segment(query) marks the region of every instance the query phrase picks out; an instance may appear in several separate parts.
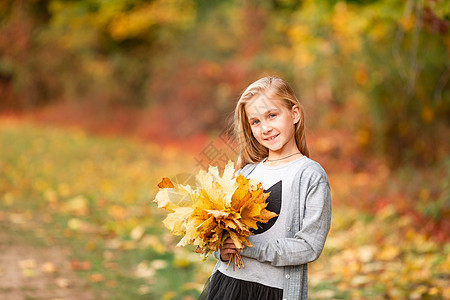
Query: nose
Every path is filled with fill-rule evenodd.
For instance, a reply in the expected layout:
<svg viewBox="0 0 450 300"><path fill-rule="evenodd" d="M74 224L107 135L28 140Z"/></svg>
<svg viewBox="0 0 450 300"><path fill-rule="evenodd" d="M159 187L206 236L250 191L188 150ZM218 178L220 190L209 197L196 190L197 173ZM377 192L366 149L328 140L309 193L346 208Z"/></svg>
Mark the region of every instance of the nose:
<svg viewBox="0 0 450 300"><path fill-rule="evenodd" d="M263 133L267 133L271 131L272 129L269 125L264 122L262 122L261 127Z"/></svg>

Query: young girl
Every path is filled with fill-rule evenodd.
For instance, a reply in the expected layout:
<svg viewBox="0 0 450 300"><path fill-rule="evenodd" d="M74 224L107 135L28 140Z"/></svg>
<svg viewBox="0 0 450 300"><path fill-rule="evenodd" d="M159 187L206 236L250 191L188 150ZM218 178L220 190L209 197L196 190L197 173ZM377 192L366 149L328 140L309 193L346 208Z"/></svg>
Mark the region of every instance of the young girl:
<svg viewBox="0 0 450 300"><path fill-rule="evenodd" d="M215 255L219 259L208 286L199 299L230 300L243 299L241 300L307 299L307 264L317 259L321 253L330 227L331 217L331 206L330 189L326 174L319 164L310 159L305 137L304 114L300 104L289 85L284 80L274 77L265 77L251 84L242 94L235 110L235 130L240 148L238 163L241 173L248 178L254 178L261 182L265 191L270 191L267 209L279 215L265 224L261 224L249 239L253 247L238 250L229 237ZM245 268L237 269L227 268L228 261L235 252L239 252L245 264Z"/></svg>

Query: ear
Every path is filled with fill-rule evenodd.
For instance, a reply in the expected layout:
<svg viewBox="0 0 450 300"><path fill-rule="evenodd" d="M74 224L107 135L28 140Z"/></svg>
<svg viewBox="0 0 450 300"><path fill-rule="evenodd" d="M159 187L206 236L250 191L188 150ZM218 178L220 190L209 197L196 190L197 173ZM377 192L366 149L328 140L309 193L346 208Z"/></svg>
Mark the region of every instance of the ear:
<svg viewBox="0 0 450 300"><path fill-rule="evenodd" d="M296 124L301 120L302 116L300 108L298 105L294 105L291 110L293 120L293 124Z"/></svg>

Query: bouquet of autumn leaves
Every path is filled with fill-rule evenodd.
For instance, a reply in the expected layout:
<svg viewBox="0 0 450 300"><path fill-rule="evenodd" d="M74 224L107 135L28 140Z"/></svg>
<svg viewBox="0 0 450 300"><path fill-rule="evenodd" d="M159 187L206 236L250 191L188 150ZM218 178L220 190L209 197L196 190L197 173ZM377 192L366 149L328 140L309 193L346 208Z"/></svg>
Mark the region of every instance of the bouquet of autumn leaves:
<svg viewBox="0 0 450 300"><path fill-rule="evenodd" d="M201 253L204 260L212 251L217 251L227 237L231 238L237 248L241 250L244 246L253 247L247 238L251 235L251 229L258 229L257 222L265 223L278 215L265 209L267 205L266 200L270 193L264 193L261 183L246 178L241 174L235 175L234 165L230 160L225 168L221 178L217 167L210 166L207 172L202 170L195 176L196 186L192 187L188 185L174 184L169 178L165 178L158 184L159 190L154 201L158 204L158 208L164 208L170 212L162 223L175 234L184 236L176 246L184 246L190 244L197 246L196 252ZM233 266L244 267L242 260L238 253L232 257Z"/></svg>

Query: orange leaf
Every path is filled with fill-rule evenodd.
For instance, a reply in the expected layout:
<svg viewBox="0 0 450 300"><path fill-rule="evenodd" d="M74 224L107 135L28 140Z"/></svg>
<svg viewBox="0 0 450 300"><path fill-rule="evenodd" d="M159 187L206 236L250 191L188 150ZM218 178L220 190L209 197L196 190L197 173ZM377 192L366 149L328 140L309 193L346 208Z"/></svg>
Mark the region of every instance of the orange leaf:
<svg viewBox="0 0 450 300"><path fill-rule="evenodd" d="M260 213L260 214L257 218L259 222L266 223L272 218L278 216L276 213L269 211L265 209L263 209Z"/></svg>
<svg viewBox="0 0 450 300"><path fill-rule="evenodd" d="M166 177L164 177L160 183L159 182L158 187L162 189L163 188L174 188L174 186L170 179Z"/></svg>
<svg viewBox="0 0 450 300"><path fill-rule="evenodd" d="M70 264L72 269L76 271L83 271L90 270L91 268L91 263L88 261L81 261L77 259L74 259Z"/></svg>
<svg viewBox="0 0 450 300"><path fill-rule="evenodd" d="M104 276L102 274L98 273L94 273L89 276L89 280L93 282L101 282L105 280Z"/></svg>

